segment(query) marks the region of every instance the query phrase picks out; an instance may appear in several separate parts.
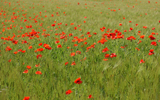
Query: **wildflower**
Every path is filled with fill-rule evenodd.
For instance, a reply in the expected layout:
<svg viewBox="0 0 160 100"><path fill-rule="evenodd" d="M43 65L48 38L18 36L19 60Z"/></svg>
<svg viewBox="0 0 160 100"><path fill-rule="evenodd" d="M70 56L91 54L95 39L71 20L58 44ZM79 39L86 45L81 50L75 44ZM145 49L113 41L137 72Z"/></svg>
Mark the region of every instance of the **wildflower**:
<svg viewBox="0 0 160 100"><path fill-rule="evenodd" d="M77 78L74 82L74 83L79 84L81 84L82 83L81 78Z"/></svg>
<svg viewBox="0 0 160 100"><path fill-rule="evenodd" d="M37 74L41 75L42 74L41 71L38 71L34 73Z"/></svg>
<svg viewBox="0 0 160 100"><path fill-rule="evenodd" d="M14 54L17 54L19 52L15 51Z"/></svg>
<svg viewBox="0 0 160 100"><path fill-rule="evenodd" d="M73 91L70 90L66 91L66 95L73 93L71 92Z"/></svg>
<svg viewBox="0 0 160 100"><path fill-rule="evenodd" d="M91 96L93 95L89 95L88 98L95 98Z"/></svg>
<svg viewBox="0 0 160 100"><path fill-rule="evenodd" d="M60 45L58 45L57 48L62 48L62 46Z"/></svg>
<svg viewBox="0 0 160 100"><path fill-rule="evenodd" d="M144 63L146 62L142 59L141 58L140 63Z"/></svg>
<svg viewBox="0 0 160 100"><path fill-rule="evenodd" d="M109 54L105 54L105 58L109 58L111 56Z"/></svg>
<svg viewBox="0 0 160 100"><path fill-rule="evenodd" d="M67 65L69 63L67 62L64 64Z"/></svg>
<svg viewBox="0 0 160 100"><path fill-rule="evenodd" d="M131 36L126 39L128 40L132 40L130 41L135 40L137 39L133 36Z"/></svg>
<svg viewBox="0 0 160 100"><path fill-rule="evenodd" d="M72 63L71 65L76 65L75 61L73 62Z"/></svg>
<svg viewBox="0 0 160 100"><path fill-rule="evenodd" d="M113 53L109 56L112 58L118 56L114 53Z"/></svg>
<svg viewBox="0 0 160 100"><path fill-rule="evenodd" d="M122 26L121 22L120 24L119 22L119 26Z"/></svg>
<svg viewBox="0 0 160 100"><path fill-rule="evenodd" d="M27 69L31 69L31 65L30 67L28 64Z"/></svg>
<svg viewBox="0 0 160 100"><path fill-rule="evenodd" d="M135 49L139 51L140 50L137 46Z"/></svg>
<svg viewBox="0 0 160 100"><path fill-rule="evenodd" d="M23 100L29 100L30 98L28 95L26 98L25 96Z"/></svg>
<svg viewBox="0 0 160 100"><path fill-rule="evenodd" d="M152 43L151 41L151 45L157 46L157 44L154 40Z"/></svg>
<svg viewBox="0 0 160 100"><path fill-rule="evenodd" d="M31 49L32 47L33 46L29 46L28 49Z"/></svg>
<svg viewBox="0 0 160 100"><path fill-rule="evenodd" d="M150 40L153 40L157 38L153 37L153 35L149 35Z"/></svg>
<svg viewBox="0 0 160 100"><path fill-rule="evenodd" d="M154 53L154 51L153 53L154 49L150 49L149 55L155 54Z"/></svg>
<svg viewBox="0 0 160 100"><path fill-rule="evenodd" d="M39 53L36 57L37 57L38 60L39 58L43 56L40 54Z"/></svg>
<svg viewBox="0 0 160 100"><path fill-rule="evenodd" d="M50 25L54 27L56 25L54 24Z"/></svg>
<svg viewBox="0 0 160 100"><path fill-rule="evenodd" d="M28 73L28 69L27 69L22 73Z"/></svg>
<svg viewBox="0 0 160 100"><path fill-rule="evenodd" d="M39 46L43 45L41 44L43 43L39 43Z"/></svg>
<svg viewBox="0 0 160 100"><path fill-rule="evenodd" d="M70 57L75 56L75 53L74 52L70 54L72 56Z"/></svg>
<svg viewBox="0 0 160 100"><path fill-rule="evenodd" d="M140 38L144 39L145 35L141 35Z"/></svg>
<svg viewBox="0 0 160 100"><path fill-rule="evenodd" d="M11 62L11 59L9 59L8 62Z"/></svg>
<svg viewBox="0 0 160 100"><path fill-rule="evenodd" d="M110 50L106 47L106 48L103 49L102 52L106 52Z"/></svg>

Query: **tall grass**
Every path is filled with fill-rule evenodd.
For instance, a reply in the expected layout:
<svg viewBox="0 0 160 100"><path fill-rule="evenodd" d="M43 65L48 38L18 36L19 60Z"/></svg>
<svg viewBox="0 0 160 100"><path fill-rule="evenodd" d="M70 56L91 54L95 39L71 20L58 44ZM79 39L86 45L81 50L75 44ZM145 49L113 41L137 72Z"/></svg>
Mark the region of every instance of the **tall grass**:
<svg viewBox="0 0 160 100"><path fill-rule="evenodd" d="M160 36L159 38L160 30L160 0L153 0L149 3L145 0L80 0L21 0L17 1L13 0L1 0L0 7L0 55L0 100L22 100L24 97L29 96L31 100L87 100L89 95L95 98L89 98L95 100L159 100L160 96L160 46ZM124 37L119 39L105 38L108 41L103 44L99 43L105 33L115 33L115 30L120 31L115 34L121 33ZM22 37L25 33L31 33L33 29L37 32L39 37L33 36L29 36L35 39L28 38L28 36ZM81 84L75 84L74 81L80 77L82 82ZM52 48L51 50L45 49L44 44L46 43ZM155 40L150 40L149 35L154 34ZM134 36L136 40L126 40L130 36ZM149 55L150 49L154 49L154 55ZM27 68L27 66L31 66L31 69L28 69L28 73L23 73ZM66 90L72 90L71 94L66 95ZM62 33L66 35L65 39L60 39ZM106 46L110 50L106 52L102 52ZM38 48L42 48L45 50L35 52ZM13 50L6 51L7 45ZM111 58L111 53L115 53L116 57ZM150 43L154 41L158 44L155 46ZM84 40L81 42L77 42L77 38ZM110 54L109 58L105 58L105 54ZM86 48L94 45L95 46L88 50ZM32 26L32 28L26 28L26 25ZM23 53L19 49L25 50L27 52ZM80 51L82 54L76 54L76 51ZM145 35L144 39L140 38L141 35ZM12 41L10 40L15 33L15 36ZM57 48L58 44L62 46L62 48ZM16 45L13 40L19 41ZM37 59L38 54L43 56ZM144 63L140 63L141 59L145 61ZM74 52L76 56L70 56ZM76 65L70 65L75 61ZM35 73L41 71L41 75ZM30 45L34 48L28 49ZM86 33L90 32L91 37ZM59 40L61 43L54 43ZM69 36L70 32L74 35ZM121 22L122 26L118 26ZM55 23L55 27L51 25ZM147 26L146 30L143 26ZM133 27L133 31L129 29ZM38 45L42 42L42 46ZM74 46L74 44L78 44L78 46ZM17 55L13 53L17 51ZM69 64L65 65L66 61ZM39 67L34 66L39 64ZM142 42L138 43L140 39ZM75 23L72 26L71 23ZM124 32L125 29L128 32ZM125 48L121 48L122 45ZM96 35L92 33L97 33Z"/></svg>

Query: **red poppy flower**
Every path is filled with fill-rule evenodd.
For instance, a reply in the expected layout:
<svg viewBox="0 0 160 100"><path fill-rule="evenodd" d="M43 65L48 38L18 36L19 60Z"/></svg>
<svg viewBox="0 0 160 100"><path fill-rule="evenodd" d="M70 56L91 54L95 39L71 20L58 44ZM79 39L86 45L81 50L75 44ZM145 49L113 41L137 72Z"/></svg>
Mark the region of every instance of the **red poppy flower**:
<svg viewBox="0 0 160 100"><path fill-rule="evenodd" d="M74 44L75 47L79 45L78 44Z"/></svg>
<svg viewBox="0 0 160 100"><path fill-rule="evenodd" d="M38 51L43 51L44 49L43 48L39 48L39 49L36 50Z"/></svg>
<svg viewBox="0 0 160 100"><path fill-rule="evenodd" d="M82 83L81 78L77 78L74 82L74 83L79 84L81 84Z"/></svg>
<svg viewBox="0 0 160 100"><path fill-rule="evenodd" d="M140 63L144 63L146 62L142 59L141 58Z"/></svg>
<svg viewBox="0 0 160 100"><path fill-rule="evenodd" d="M52 48L48 46L46 46L45 49L51 50Z"/></svg>
<svg viewBox="0 0 160 100"><path fill-rule="evenodd" d="M75 53L74 52L70 54L72 56L70 57L75 56Z"/></svg>
<svg viewBox="0 0 160 100"><path fill-rule="evenodd" d="M69 24L72 25L74 25L74 23Z"/></svg>
<svg viewBox="0 0 160 100"><path fill-rule="evenodd" d="M49 45L45 43L44 43L43 47L47 47L48 46L49 48Z"/></svg>
<svg viewBox="0 0 160 100"><path fill-rule="evenodd" d="M53 26L55 26L55 24L50 25Z"/></svg>
<svg viewBox="0 0 160 100"><path fill-rule="evenodd" d="M114 53L113 53L109 56L112 58L118 56Z"/></svg>
<svg viewBox="0 0 160 100"><path fill-rule="evenodd" d="M103 49L102 52L106 52L110 50L106 47L106 48Z"/></svg>
<svg viewBox="0 0 160 100"><path fill-rule="evenodd" d="M67 65L69 63L67 62L64 64Z"/></svg>
<svg viewBox="0 0 160 100"><path fill-rule="evenodd" d="M43 56L40 54L39 53L36 57L37 57L38 60L39 58Z"/></svg>
<svg viewBox="0 0 160 100"><path fill-rule="evenodd" d="M130 30L133 30L133 28L130 28Z"/></svg>
<svg viewBox="0 0 160 100"><path fill-rule="evenodd" d="M93 35L88 35L88 37L91 37Z"/></svg>
<svg viewBox="0 0 160 100"><path fill-rule="evenodd" d="M151 41L151 45L157 46L157 44L154 40L152 43Z"/></svg>
<svg viewBox="0 0 160 100"><path fill-rule="evenodd" d="M61 34L60 39L63 39L67 36L62 35Z"/></svg>
<svg viewBox="0 0 160 100"><path fill-rule="evenodd" d="M149 35L150 40L153 40L157 38L153 37L153 35Z"/></svg>
<svg viewBox="0 0 160 100"><path fill-rule="evenodd" d="M22 49L19 49L18 52L22 52Z"/></svg>
<svg viewBox="0 0 160 100"><path fill-rule="evenodd" d="M93 95L89 95L88 98L95 98L91 96Z"/></svg>
<svg viewBox="0 0 160 100"><path fill-rule="evenodd" d="M138 31L138 33L141 33L141 31Z"/></svg>
<svg viewBox="0 0 160 100"><path fill-rule="evenodd" d="M136 47L135 50L136 48L139 52L140 49Z"/></svg>
<svg viewBox="0 0 160 100"><path fill-rule="evenodd" d="M127 30L124 30L124 32L127 32Z"/></svg>
<svg viewBox="0 0 160 100"><path fill-rule="evenodd" d="M150 34L155 35L155 33L153 32Z"/></svg>
<svg viewBox="0 0 160 100"><path fill-rule="evenodd" d="M125 46L121 46L120 48L125 48Z"/></svg>
<svg viewBox="0 0 160 100"><path fill-rule="evenodd" d="M75 31L77 28L78 27L74 27Z"/></svg>
<svg viewBox="0 0 160 100"><path fill-rule="evenodd" d="M132 40L130 41L135 40L137 39L133 36L131 36L126 39L128 40Z"/></svg>
<svg viewBox="0 0 160 100"><path fill-rule="evenodd" d="M109 54L105 54L105 58L109 58L111 56Z"/></svg>
<svg viewBox="0 0 160 100"><path fill-rule="evenodd" d="M156 28L154 27L151 29L154 30Z"/></svg>
<svg viewBox="0 0 160 100"><path fill-rule="evenodd" d="M8 62L11 62L11 59L9 59Z"/></svg>
<svg viewBox="0 0 160 100"><path fill-rule="evenodd" d="M41 71L38 71L34 73L37 74L41 75L42 74Z"/></svg>
<svg viewBox="0 0 160 100"><path fill-rule="evenodd" d="M147 27L148 26L144 26L142 27L146 29Z"/></svg>
<svg viewBox="0 0 160 100"><path fill-rule="evenodd" d="M103 59L103 61L108 61L108 59Z"/></svg>
<svg viewBox="0 0 160 100"><path fill-rule="evenodd" d="M76 54L81 54L81 51L76 51Z"/></svg>
<svg viewBox="0 0 160 100"><path fill-rule="evenodd" d="M55 41L55 44L59 43L61 41Z"/></svg>
<svg viewBox="0 0 160 100"><path fill-rule="evenodd" d="M88 42L84 42L85 46L87 43Z"/></svg>
<svg viewBox="0 0 160 100"><path fill-rule="evenodd" d="M41 44L43 43L39 43L39 46L43 45Z"/></svg>
<svg viewBox="0 0 160 100"><path fill-rule="evenodd" d="M140 38L144 39L145 35L141 35Z"/></svg>
<svg viewBox="0 0 160 100"><path fill-rule="evenodd" d="M20 52L24 53L27 51L24 50Z"/></svg>
<svg viewBox="0 0 160 100"><path fill-rule="evenodd" d="M73 91L70 90L66 91L66 95L73 93L71 92Z"/></svg>
<svg viewBox="0 0 160 100"><path fill-rule="evenodd" d="M142 42L143 41L139 40L138 44Z"/></svg>
<svg viewBox="0 0 160 100"><path fill-rule="evenodd" d="M15 51L14 54L17 54L19 52Z"/></svg>
<svg viewBox="0 0 160 100"><path fill-rule="evenodd" d="M22 73L28 73L28 69L27 69Z"/></svg>
<svg viewBox="0 0 160 100"><path fill-rule="evenodd" d="M70 37L74 34L70 33L69 36Z"/></svg>
<svg viewBox="0 0 160 100"><path fill-rule="evenodd" d="M33 46L29 46L28 49L31 49L32 47Z"/></svg>
<svg viewBox="0 0 160 100"><path fill-rule="evenodd" d="M72 63L71 65L76 65L75 61L73 62Z"/></svg>
<svg viewBox="0 0 160 100"><path fill-rule="evenodd" d="M93 34L95 35L98 34L94 32Z"/></svg>
<svg viewBox="0 0 160 100"><path fill-rule="evenodd" d="M153 53L154 49L150 49L149 55L155 54L154 53L154 51Z"/></svg>
<svg viewBox="0 0 160 100"><path fill-rule="evenodd" d="M28 69L31 69L31 66L27 66Z"/></svg>
<svg viewBox="0 0 160 100"><path fill-rule="evenodd" d="M40 64L36 64L35 67L39 67Z"/></svg>
<svg viewBox="0 0 160 100"><path fill-rule="evenodd" d="M28 95L26 98L25 96L23 100L29 100L30 98Z"/></svg>
<svg viewBox="0 0 160 100"><path fill-rule="evenodd" d="M62 46L61 45L57 45L57 48L62 48Z"/></svg>

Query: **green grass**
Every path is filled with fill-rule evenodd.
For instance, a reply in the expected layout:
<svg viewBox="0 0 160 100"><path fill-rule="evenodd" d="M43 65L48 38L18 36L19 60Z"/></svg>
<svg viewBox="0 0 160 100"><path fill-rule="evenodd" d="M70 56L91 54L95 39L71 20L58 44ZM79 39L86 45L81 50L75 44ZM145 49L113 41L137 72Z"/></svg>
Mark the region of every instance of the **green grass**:
<svg viewBox="0 0 160 100"><path fill-rule="evenodd" d="M159 100L160 96L160 42L158 42L160 39L160 35L152 35L157 39L151 41L148 37L152 32L160 34L160 0L153 0L149 3L145 0L69 0L21 0L17 1L13 0L0 0L0 25L0 38L4 37L7 39L9 35L11 37L15 34L14 40L18 40L18 44L13 44L12 41L0 39L0 100L22 100L24 97L29 96L31 100L87 100L89 95L93 96L92 100ZM108 41L103 44L97 43L110 28L112 31L107 33L114 33L116 29L121 32L124 38L118 39L112 39L104 38ZM35 39L29 39L29 37L22 37L23 34L32 32L32 29L39 33L39 38L32 36ZM105 54L110 54L115 52L117 56L112 58L110 56L107 61L104 61L105 57ZM64 31L67 41L60 39L60 35L54 35L57 33L62 33ZM82 84L75 84L74 81L81 76ZM80 39L88 38L82 42L78 43L78 41L72 42L77 37ZM52 49L47 51L43 46L46 42ZM77 51L81 51L81 54L77 54L71 58L70 54ZM137 39L130 41L125 39L132 35ZM25 53L19 52L15 55L14 52L20 49L25 50ZM154 49L154 55L148 55L150 49ZM141 31L140 35L145 35L144 39L139 38L138 31ZM23 73L28 65L32 68L28 69L28 73ZM94 44L96 43L94 47L87 51L86 48ZM107 47L110 50L104 53L103 54L102 50ZM40 48L44 48L44 51L38 52L34 51ZM71 90L72 94L66 95L66 90ZM10 45L11 51L6 51L5 48ZM152 41L157 42L157 46L151 45ZM38 54L42 54L42 58L36 59ZM34 74L37 71L42 71L41 75ZM56 38L59 39L60 43L55 44ZM43 33L50 34L50 36L44 37ZM26 28L26 25L32 25L32 28ZM62 44L62 48L57 48L58 44ZM142 58L146 63L139 63ZM87 32L90 32L91 37L88 37ZM120 47L125 45L128 45L124 49ZM105 27L104 32L99 29ZM20 43L26 39L27 43ZM39 47L38 43L43 43L43 45ZM27 48L31 45L33 48L29 49ZM76 65L70 65L75 61ZM40 64L39 67L35 67L36 64ZM139 51L135 49L137 46L140 50ZM71 32L73 36L68 36ZM75 48L74 44L79 44ZM92 34L96 31L97 35ZM7 29L8 27L12 27L12 29ZM55 23L54 27L50 26ZM146 29L142 28L147 25ZM134 29L129 32L130 28ZM143 41L138 44L139 40ZM26 18L27 22L23 22ZM122 26L118 25L122 22ZM19 28L23 26L23 30ZM73 29L77 26L77 30ZM155 30L151 29L155 26ZM127 29L127 33L123 31ZM86 46L83 42L87 42ZM11 62L7 61L11 58ZM68 61L68 65L64 64ZM74 23L74 26L69 24ZM52 13L54 16L50 17ZM38 22L36 24L34 20ZM133 21L130 24L129 21ZM63 23L60 25L57 23ZM82 38L81 35L85 35ZM71 47L68 50L67 47ZM86 56L86 60L82 60L85 58ZM39 24L43 23L43 25ZM138 24L138 26L134 25ZM20 37L16 36L20 35Z"/></svg>

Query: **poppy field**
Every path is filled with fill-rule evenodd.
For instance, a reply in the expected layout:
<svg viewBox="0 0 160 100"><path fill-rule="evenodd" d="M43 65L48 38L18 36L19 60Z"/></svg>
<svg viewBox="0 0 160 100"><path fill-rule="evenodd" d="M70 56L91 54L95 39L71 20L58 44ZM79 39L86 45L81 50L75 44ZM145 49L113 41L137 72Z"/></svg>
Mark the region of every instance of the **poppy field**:
<svg viewBox="0 0 160 100"><path fill-rule="evenodd" d="M160 0L78 0L0 0L0 79L0 100L89 100L87 99L96 100L160 100Z"/></svg>

